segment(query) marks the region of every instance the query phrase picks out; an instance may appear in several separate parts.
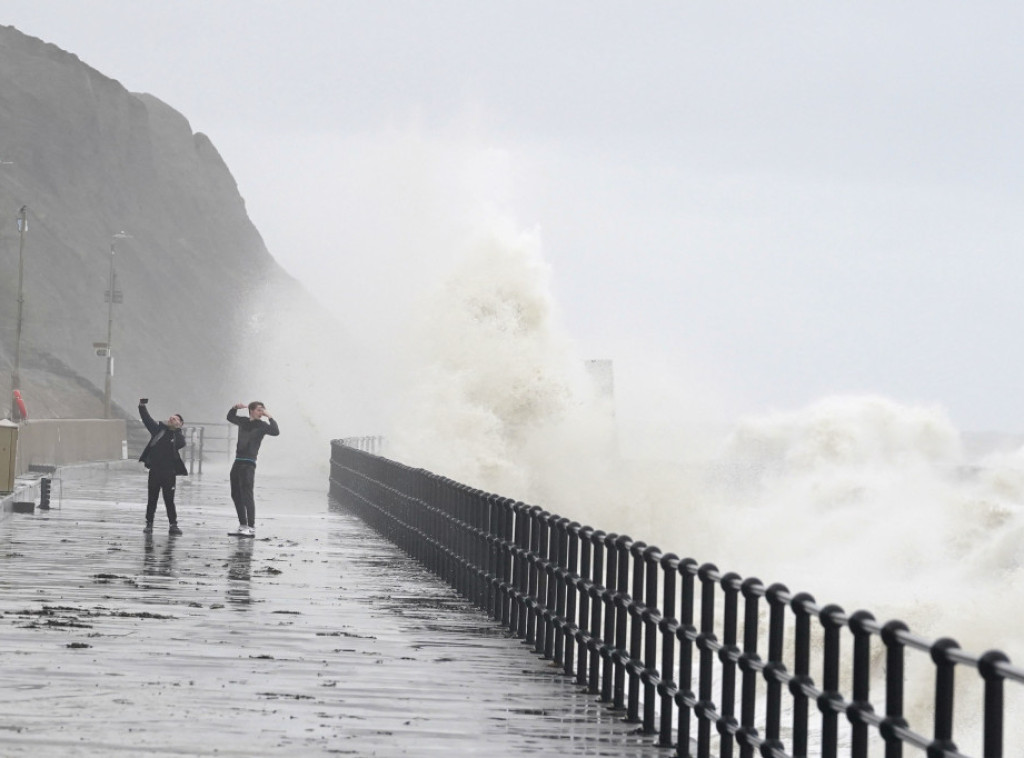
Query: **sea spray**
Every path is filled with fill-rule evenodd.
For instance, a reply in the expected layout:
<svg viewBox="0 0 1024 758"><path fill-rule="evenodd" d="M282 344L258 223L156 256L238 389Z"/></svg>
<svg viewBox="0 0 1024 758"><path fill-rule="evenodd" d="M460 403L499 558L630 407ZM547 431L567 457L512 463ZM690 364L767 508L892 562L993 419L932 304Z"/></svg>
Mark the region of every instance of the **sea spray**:
<svg viewBox="0 0 1024 758"><path fill-rule="evenodd" d="M1019 663L1024 657L1021 540L1024 533L1021 455L1001 454L970 459L965 452L961 436L941 409L902 405L880 397L829 397L791 413L774 413L740 422L720 457L720 466L738 472L736 478L720 477L700 501L718 514L711 524L711 543L719 565L787 584L792 591L811 591L821 604L838 602L849 612L866 608L882 623L897 617L925 638L954 637L966 650L979 653L997 646ZM932 665L922 653L908 658L907 713L913 724L928 724L932 712ZM981 702L978 674L964 670L958 677L958 732L972 742L966 752L975 753ZM1008 744L1022 745L1021 698L1008 700Z"/></svg>
<svg viewBox="0 0 1024 758"><path fill-rule="evenodd" d="M977 613L963 614L965 605L983 604L1024 615L1024 603L1013 589L1020 580L1018 554L1009 548L994 556L992 546L1013 541L1021 526L1021 490L1007 490L1008 482L1019 481L1006 470L1012 459L967 461L958 431L940 409L905 406L879 397L831 397L789 414L778 413L741 422L721 456L722 464L744 472L744 480L707 490L705 504L717 510L716 559L741 572L755 572L817 595L820 599L903 619L921 633L959 635L963 644L987 647L1013 639L1024 656L1015 624L980 625Z"/></svg>
<svg viewBox="0 0 1024 758"><path fill-rule="evenodd" d="M969 457L959 432L941 408L907 405L876 396L834 396L796 410L740 419L720 445L698 457L643 459L619 449L616 428L616 411L594 388L572 343L560 325L538 237L501 229L477 241L441 287L419 305L415 334L407 349L409 386L395 408L388 456L474 486L533 504L593 527L627 534L673 552L769 582L785 582L793 592L811 591L821 604L839 603L849 612L867 608L881 623L897 617L925 637L952 636L973 653L999 647L1019 663L1024 661L1024 596L1022 592L1024 452ZM931 663L919 655L909 659L908 714L926 732L931 705ZM976 742L980 702L973 682L974 693L958 702L958 722L969 742ZM1008 744L1022 744L1018 704L1011 700ZM680 418L659 420L662 429L702 428Z"/></svg>
<svg viewBox="0 0 1024 758"><path fill-rule="evenodd" d="M294 300L301 294L296 288L288 291L262 280L244 288L250 311L246 332L239 339L242 375L232 396L223 398L224 414L236 402L262 401L281 425L281 437L262 451L259 464L262 470L316 475L326 488L331 438L377 433L384 425L381 409L387 389L387 354L345 330L326 310Z"/></svg>
<svg viewBox="0 0 1024 758"><path fill-rule="evenodd" d="M1024 490L1024 454L968 460L959 432L940 408L911 406L876 396L838 396L823 399L803 409L741 419L717 450L695 459L640 460L618 446L616 410L597 389L559 320L538 234L513 232L507 223L478 238L436 291L421 300L409 342L401 348L408 360L405 393L394 402L387 455L475 487L536 505L582 523L658 544L663 549L815 594L820 600L902 617L923 634L958 634L980 646L1006 645L1016 634L1005 627L956 620L958 603L1009 605L1000 595L1017 586L1021 552L1016 549ZM692 427L686 417L669 424L682 431Z"/></svg>
<svg viewBox="0 0 1024 758"><path fill-rule="evenodd" d="M439 289L421 302L406 351L412 362L407 371L410 382L396 409L389 437L389 454L406 463L429 469L472 486L551 508L582 512L583 502L597 508L595 500L613 483L614 432L611 400L593 380L560 323L550 288L550 276L536 233L517 233L501 223L473 242ZM601 502L612 504L615 497L602 497Z"/></svg>

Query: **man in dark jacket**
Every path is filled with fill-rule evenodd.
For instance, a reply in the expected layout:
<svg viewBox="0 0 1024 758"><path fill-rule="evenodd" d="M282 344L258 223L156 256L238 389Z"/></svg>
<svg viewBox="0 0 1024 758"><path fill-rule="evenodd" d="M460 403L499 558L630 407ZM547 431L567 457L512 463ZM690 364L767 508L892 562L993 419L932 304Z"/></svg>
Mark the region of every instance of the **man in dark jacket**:
<svg viewBox="0 0 1024 758"><path fill-rule="evenodd" d="M232 535L247 537L255 537L255 507L253 489L257 455L264 436L279 436L279 429L277 423L266 410L262 402L254 401L248 404L249 418L238 418L237 411L247 406L243 403L237 404L230 409L226 417L229 422L238 426L238 438L236 448L236 457L230 472L231 494L239 521L239 528ZM263 422L264 417L268 423Z"/></svg>
<svg viewBox="0 0 1024 758"><path fill-rule="evenodd" d="M139 413L142 421L152 436L139 458L149 470L145 534L152 532L158 497L162 491L165 506L170 527L168 532L172 535L178 535L182 533L177 524L177 517L174 499L177 475L187 475L188 471L181 459L178 451L186 445L182 430L183 420L181 414L172 414L166 422L156 422L151 416L147 408L148 399L139 399Z"/></svg>

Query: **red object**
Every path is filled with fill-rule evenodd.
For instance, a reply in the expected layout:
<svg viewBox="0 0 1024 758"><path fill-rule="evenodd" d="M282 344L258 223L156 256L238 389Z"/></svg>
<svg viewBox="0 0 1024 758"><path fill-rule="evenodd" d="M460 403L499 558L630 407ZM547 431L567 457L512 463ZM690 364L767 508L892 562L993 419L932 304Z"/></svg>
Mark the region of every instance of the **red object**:
<svg viewBox="0 0 1024 758"><path fill-rule="evenodd" d="M27 419L28 417L26 406L19 390L15 389L13 392L14 399L18 407L21 419Z"/></svg>

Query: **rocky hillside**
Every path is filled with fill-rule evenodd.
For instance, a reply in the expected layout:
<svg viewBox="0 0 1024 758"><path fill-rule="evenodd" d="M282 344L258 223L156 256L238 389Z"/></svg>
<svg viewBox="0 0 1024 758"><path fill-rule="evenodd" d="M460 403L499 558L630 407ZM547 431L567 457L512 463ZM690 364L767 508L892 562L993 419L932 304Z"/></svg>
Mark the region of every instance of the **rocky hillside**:
<svg viewBox="0 0 1024 758"><path fill-rule="evenodd" d="M17 214L26 205L29 231L24 238L24 314L21 355L22 390L32 417L96 417L102 415L105 359L96 355L93 343L107 340L108 306L105 300L112 256L123 301L114 306L112 341L115 364L112 395L119 414L134 416L138 396L153 397L155 414L181 411L190 420L221 419L228 404L262 392L253 382L252 366L275 357L260 355L261 333L286 303L298 322L317 325L318 336L343 350L348 338L273 259L250 219L231 173L206 135L193 132L186 118L152 95L135 94L67 52L9 27L0 26L0 397L0 416L9 414L11 373L15 353L19 236Z"/></svg>

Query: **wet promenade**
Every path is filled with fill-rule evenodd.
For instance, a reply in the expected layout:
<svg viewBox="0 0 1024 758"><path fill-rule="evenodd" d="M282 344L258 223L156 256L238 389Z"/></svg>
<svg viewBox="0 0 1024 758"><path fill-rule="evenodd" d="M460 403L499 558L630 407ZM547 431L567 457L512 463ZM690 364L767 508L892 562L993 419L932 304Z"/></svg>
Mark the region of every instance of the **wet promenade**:
<svg viewBox="0 0 1024 758"><path fill-rule="evenodd" d="M183 536L168 536L162 506L153 536L142 535L146 474L133 465L119 470L88 469L54 483L52 510L9 514L0 526L0 756L464 756L662 756L666 753L544 661L351 515L328 503L326 474L304 478L276 476L262 469L257 479L257 538L249 541L225 534L236 524L224 470L211 469L178 485L179 520Z"/></svg>

